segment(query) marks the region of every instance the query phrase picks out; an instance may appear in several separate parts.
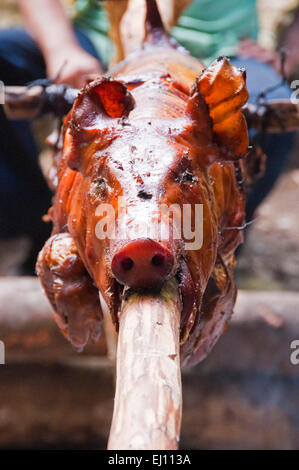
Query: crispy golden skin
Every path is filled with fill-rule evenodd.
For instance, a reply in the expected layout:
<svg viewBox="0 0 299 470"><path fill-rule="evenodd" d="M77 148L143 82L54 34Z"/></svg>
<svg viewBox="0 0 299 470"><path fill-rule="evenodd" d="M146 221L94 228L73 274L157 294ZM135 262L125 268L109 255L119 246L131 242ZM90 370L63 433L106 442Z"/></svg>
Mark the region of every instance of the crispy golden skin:
<svg viewBox="0 0 299 470"><path fill-rule="evenodd" d="M247 128L241 109L248 97L243 72L232 66L226 58L220 58L205 71L200 62L181 50L165 36L155 45L150 41L111 71L111 77L95 80L81 92L64 124L63 147L58 164L58 184L54 204L49 213L53 223L53 236L67 232L85 268L84 274L85 284L78 287L83 307L60 291L60 302L67 302L67 310L78 310L76 315L82 315L82 329L91 320L92 330L98 331L95 322L101 322L101 314L90 287L93 281L107 303L117 327L122 288L113 276L110 264L114 254L127 240L121 236L118 240L100 239L96 236L97 208L102 203L111 204L118 216L118 197L122 197L126 207L132 210L131 225L141 219L145 226L153 223L153 214L158 214L162 204L177 204L180 208L189 203L193 212L196 204L203 204L203 242L200 248L186 251L184 234L180 240L169 240L168 247L174 255L175 269L183 302L181 327L182 361L193 364L205 357L224 330L232 312L236 294L233 276L234 266L234 251L243 239L239 228L244 225L244 205L245 197L241 181L244 173L242 159L247 152L248 142ZM60 316L59 308L54 300L53 271L49 265L47 245L39 257L39 273L52 304ZM65 259L61 259L60 276L62 280L74 274L64 274ZM83 333L81 346L88 337ZM67 336L73 341L72 335L68 332ZM79 298L74 290L74 299Z"/></svg>

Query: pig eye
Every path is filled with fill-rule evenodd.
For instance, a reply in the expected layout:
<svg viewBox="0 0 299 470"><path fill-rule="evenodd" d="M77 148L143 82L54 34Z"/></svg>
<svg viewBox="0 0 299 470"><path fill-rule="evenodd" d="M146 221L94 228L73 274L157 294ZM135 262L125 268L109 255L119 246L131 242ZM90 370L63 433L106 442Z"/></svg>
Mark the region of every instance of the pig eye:
<svg viewBox="0 0 299 470"><path fill-rule="evenodd" d="M195 181L195 176L193 170L189 168L186 168L181 175L181 180L183 183L187 183L190 182L190 183Z"/></svg>
<svg viewBox="0 0 299 470"><path fill-rule="evenodd" d="M186 154L182 156L178 163L172 168L171 169L172 177L174 181L180 184L192 184L197 182L198 180L195 174L194 173L192 166L192 162L188 156L188 152Z"/></svg>

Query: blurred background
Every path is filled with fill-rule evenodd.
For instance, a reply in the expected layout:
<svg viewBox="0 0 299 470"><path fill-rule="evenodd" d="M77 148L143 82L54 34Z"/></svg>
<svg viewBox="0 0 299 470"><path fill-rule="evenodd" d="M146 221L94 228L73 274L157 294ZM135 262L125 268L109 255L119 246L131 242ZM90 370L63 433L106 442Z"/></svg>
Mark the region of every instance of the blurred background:
<svg viewBox="0 0 299 470"><path fill-rule="evenodd" d="M290 360L292 340L299 339L299 294L298 290L299 268L299 134L286 168L269 195L259 208L255 221L246 232L246 243L238 259L237 280L240 291L234 317L227 331L206 361L192 370L184 371L184 406L181 448L270 449L299 449L299 365L293 365ZM78 356L60 335L53 321L50 308L40 289L37 279L20 276L20 267L30 247L27 238L0 240L0 340L5 341L7 366L0 366L0 448L62 448L105 448L113 406L113 369L105 355L106 351L104 340ZM258 44L270 51L285 48L291 56L290 78L299 80L299 0L258 0L259 29ZM0 28L20 24L21 20L15 0L0 0ZM44 121L33 124L42 154L42 165L48 165L47 154L43 142L52 124ZM73 15L73 2L65 0L64 5L69 15Z"/></svg>

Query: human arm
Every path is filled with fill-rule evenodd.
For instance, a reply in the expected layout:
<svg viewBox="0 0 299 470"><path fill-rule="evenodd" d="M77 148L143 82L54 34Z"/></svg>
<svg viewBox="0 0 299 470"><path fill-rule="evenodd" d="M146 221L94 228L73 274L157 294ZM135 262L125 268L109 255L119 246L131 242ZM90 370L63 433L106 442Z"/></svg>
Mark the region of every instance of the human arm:
<svg viewBox="0 0 299 470"><path fill-rule="evenodd" d="M73 87L80 88L85 84L86 76L91 75L100 75L103 71L100 62L84 50L79 44L73 31L71 23L66 14L59 0L43 0L41 8L41 0L17 0L24 20L26 28L40 48L44 57L46 63L47 77L54 78L58 76L57 83L66 83Z"/></svg>

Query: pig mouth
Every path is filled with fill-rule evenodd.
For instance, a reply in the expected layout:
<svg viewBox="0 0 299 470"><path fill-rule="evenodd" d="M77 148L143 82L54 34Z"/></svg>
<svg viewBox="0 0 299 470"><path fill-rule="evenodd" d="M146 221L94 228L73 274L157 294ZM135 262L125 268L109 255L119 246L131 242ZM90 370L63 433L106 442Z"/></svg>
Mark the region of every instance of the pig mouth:
<svg viewBox="0 0 299 470"><path fill-rule="evenodd" d="M119 281L115 275L112 279L113 285L113 304L110 303L112 310L112 316L115 324L118 327L120 313L121 309L122 301L133 292L152 292L156 294L160 292L166 282L171 279L175 279L177 283L179 296L181 303L181 312L180 333L181 343L185 342L192 331L200 305L198 305L198 297L196 294L196 286L187 263L182 254L181 256L176 264L175 269L164 281L156 284L149 283L146 287L142 286L137 282L134 287ZM131 266L131 262L126 258L125 259L124 265Z"/></svg>
<svg viewBox="0 0 299 470"><path fill-rule="evenodd" d="M169 279L177 269L176 257L168 245L160 243L148 238L138 238L138 239L127 242L116 249L111 264L111 270L114 277L119 283L129 287L151 289L159 288L165 280Z"/></svg>

